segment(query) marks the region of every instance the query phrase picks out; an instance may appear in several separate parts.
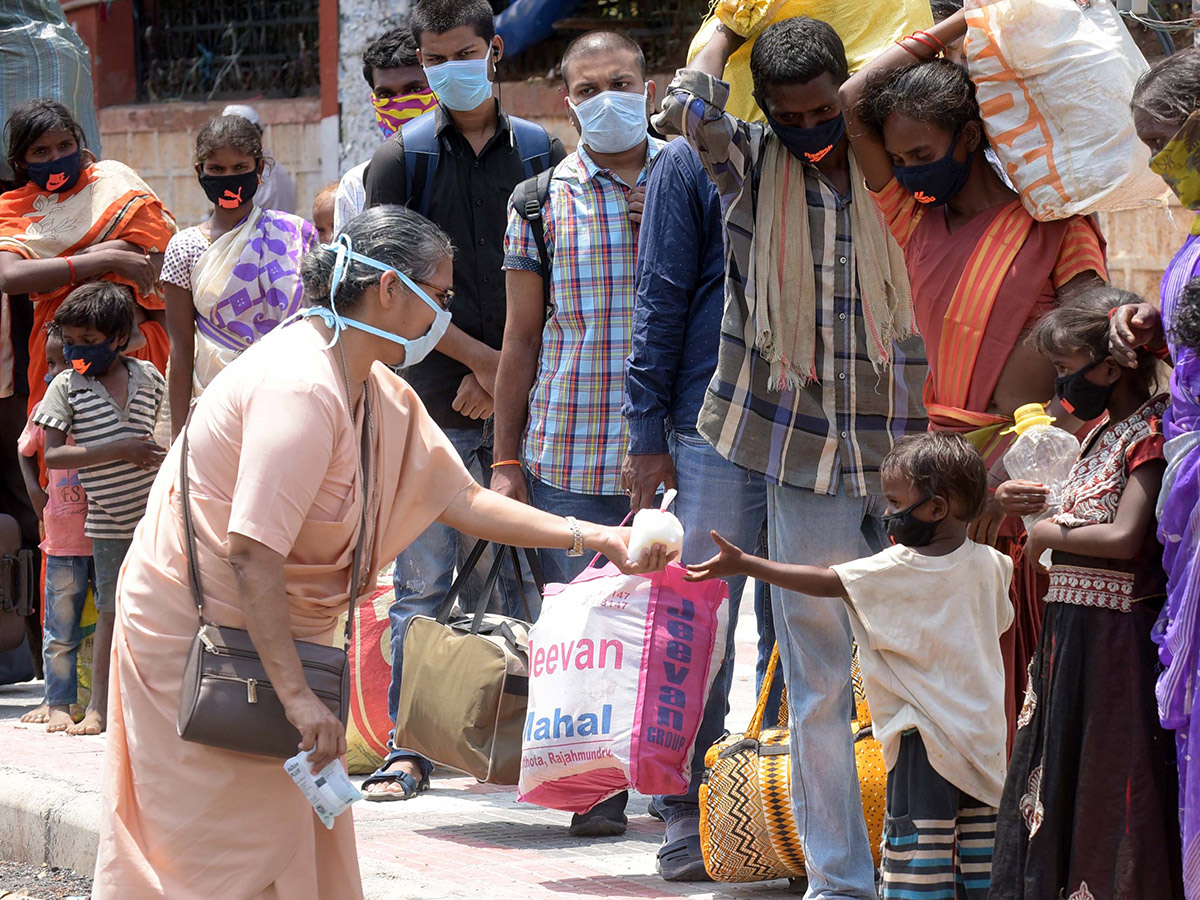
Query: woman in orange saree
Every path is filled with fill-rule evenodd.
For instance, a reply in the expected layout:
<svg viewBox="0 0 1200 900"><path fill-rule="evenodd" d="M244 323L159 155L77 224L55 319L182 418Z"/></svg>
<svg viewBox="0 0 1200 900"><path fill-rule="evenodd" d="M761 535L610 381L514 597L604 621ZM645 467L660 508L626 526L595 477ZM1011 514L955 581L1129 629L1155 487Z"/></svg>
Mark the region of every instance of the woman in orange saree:
<svg viewBox="0 0 1200 900"><path fill-rule="evenodd" d="M986 138L973 86L964 67L932 57L966 33L961 12L889 50L845 84L842 93L855 152L881 212L905 253L918 327L925 340L930 369L923 396L931 428L964 434L976 445L989 465L991 491L1006 479L1001 458L1014 438L1008 431L1015 409L1027 403L1045 403L1054 396L1054 369L1024 340L1037 321L1059 303L1059 297L1084 283L1107 279L1103 239L1092 220L1078 217L1052 222L1035 221L985 158ZM1005 515L993 496L972 531L972 539L992 544L1015 560L1011 596L1016 612L1014 628L1003 638L1007 673L1006 710L1012 743L1027 671L1040 631L1047 577L1023 556L1024 526L1019 518ZM1053 402L1050 407L1060 426L1077 432L1085 426Z"/></svg>
<svg viewBox="0 0 1200 900"><path fill-rule="evenodd" d="M162 254L176 229L175 221L146 183L133 171L117 161L96 161L84 145L82 130L66 108L52 101L38 100L19 105L8 122L9 158L18 186L0 196L0 293L30 295L34 308L29 367L30 409L45 394L45 327L74 285L100 277L129 285L147 318L139 326L147 345L129 355L151 361L164 373L170 346L161 321L164 302L155 284Z"/></svg>

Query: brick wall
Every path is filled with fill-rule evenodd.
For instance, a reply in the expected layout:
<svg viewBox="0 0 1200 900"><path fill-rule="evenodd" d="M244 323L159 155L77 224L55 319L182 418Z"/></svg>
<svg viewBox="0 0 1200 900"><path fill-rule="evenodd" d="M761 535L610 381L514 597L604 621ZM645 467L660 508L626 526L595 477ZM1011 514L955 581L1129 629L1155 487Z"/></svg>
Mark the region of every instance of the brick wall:
<svg viewBox="0 0 1200 900"><path fill-rule="evenodd" d="M1158 303L1161 279L1167 264L1186 239L1195 213L1182 208L1172 196L1170 206L1131 210L1103 214L1099 217L1102 230L1108 241L1108 252L1110 279L1115 286L1133 291L1149 301Z"/></svg>
<svg viewBox="0 0 1200 900"><path fill-rule="evenodd" d="M181 227L197 224L212 208L197 183L193 167L194 139L200 127L224 108L225 102L151 104L107 107L98 112L105 157L126 163L142 175L177 218ZM320 142L320 104L317 98L300 99L247 101L257 109L263 121L265 146L274 159L289 170L297 186L297 213L308 218L312 201L322 186Z"/></svg>

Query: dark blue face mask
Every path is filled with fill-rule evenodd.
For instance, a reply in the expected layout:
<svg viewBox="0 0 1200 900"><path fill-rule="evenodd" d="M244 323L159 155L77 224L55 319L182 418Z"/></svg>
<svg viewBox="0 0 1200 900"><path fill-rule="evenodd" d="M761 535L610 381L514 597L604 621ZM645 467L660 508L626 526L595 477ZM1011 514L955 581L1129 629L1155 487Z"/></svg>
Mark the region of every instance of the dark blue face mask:
<svg viewBox="0 0 1200 900"><path fill-rule="evenodd" d="M911 194L918 203L930 207L944 206L963 188L970 174L974 153L969 154L966 162L960 163L953 157L961 134L955 137L947 154L936 162L918 166L893 166L893 173L900 185Z"/></svg>
<svg viewBox="0 0 1200 900"><path fill-rule="evenodd" d="M82 150L78 149L73 153L48 162L28 163L26 169L29 179L41 189L56 193L70 190L78 181L82 168Z"/></svg>
<svg viewBox="0 0 1200 900"><path fill-rule="evenodd" d="M817 164L837 147L846 135L845 119L841 114L812 128L781 125L767 113L766 118L771 128L792 155L809 164Z"/></svg>
<svg viewBox="0 0 1200 900"><path fill-rule="evenodd" d="M81 345L64 344L63 352L65 359L78 374L90 376L99 376L106 373L119 356L119 352L107 344Z"/></svg>

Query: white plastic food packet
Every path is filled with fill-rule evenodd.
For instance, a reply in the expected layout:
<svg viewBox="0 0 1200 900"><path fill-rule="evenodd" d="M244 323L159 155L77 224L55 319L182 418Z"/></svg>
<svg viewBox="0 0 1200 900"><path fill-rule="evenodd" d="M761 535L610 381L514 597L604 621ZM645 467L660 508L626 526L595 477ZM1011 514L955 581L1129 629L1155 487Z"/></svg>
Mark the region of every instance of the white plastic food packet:
<svg viewBox="0 0 1200 900"><path fill-rule="evenodd" d="M309 751L302 751L285 762L284 768L303 793L326 828L332 830L335 817L351 807L353 803L363 799L363 795L350 780L340 760L335 759L314 775L308 761Z"/></svg>
<svg viewBox="0 0 1200 900"><path fill-rule="evenodd" d="M669 553L673 552L679 554L682 550L684 535L684 530L678 518L667 510L677 495L676 489L668 489L665 493L659 509L642 509L634 517L629 545L629 559L638 560L644 551L658 544L664 545Z"/></svg>

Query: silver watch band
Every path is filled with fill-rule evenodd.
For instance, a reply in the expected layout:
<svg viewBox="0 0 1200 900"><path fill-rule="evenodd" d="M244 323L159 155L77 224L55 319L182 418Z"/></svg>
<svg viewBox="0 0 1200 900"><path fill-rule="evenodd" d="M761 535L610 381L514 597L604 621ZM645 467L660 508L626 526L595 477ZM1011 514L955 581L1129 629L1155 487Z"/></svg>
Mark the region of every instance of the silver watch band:
<svg viewBox="0 0 1200 900"><path fill-rule="evenodd" d="M566 555L573 558L581 557L584 553L582 530L576 518L572 516L568 516L564 519L571 531L573 538L573 545L571 549L567 550Z"/></svg>

